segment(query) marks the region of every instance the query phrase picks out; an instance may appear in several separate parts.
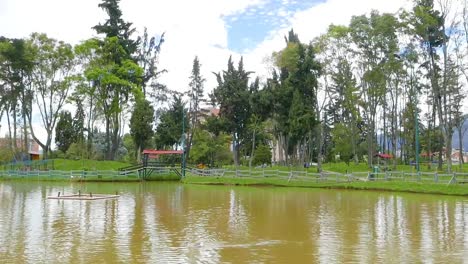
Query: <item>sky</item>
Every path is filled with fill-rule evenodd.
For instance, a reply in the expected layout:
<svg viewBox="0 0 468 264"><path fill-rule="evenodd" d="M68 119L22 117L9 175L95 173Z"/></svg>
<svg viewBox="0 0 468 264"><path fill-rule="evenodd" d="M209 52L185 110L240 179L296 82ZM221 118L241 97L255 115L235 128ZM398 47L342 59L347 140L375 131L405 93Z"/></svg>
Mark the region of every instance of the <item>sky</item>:
<svg viewBox="0 0 468 264"><path fill-rule="evenodd" d="M246 70L253 71L255 75L265 79L269 74L271 67L268 60L273 52L281 50L284 46L284 37L292 27L302 42L306 43L325 32L330 24L340 24L347 25L352 16L368 13L373 9L383 12L395 13L401 8L410 6L410 0L198 0L121 0L120 4L124 20L132 23L140 35L146 26L150 35L158 36L165 32L165 42L162 47L160 58L159 68L168 70L159 80L173 90L187 91L194 56L198 56L201 64L201 73L206 78L205 91L210 91L217 85L213 72L219 72L226 69L229 56L233 56L235 63L243 56ZM90 28L106 19L106 14L98 6L100 0L0 0L0 36L15 38L24 38L35 32L45 33L50 37L73 44L98 35ZM42 138L46 138L37 121L34 126ZM0 135L4 135L7 129L3 121L0 130Z"/></svg>

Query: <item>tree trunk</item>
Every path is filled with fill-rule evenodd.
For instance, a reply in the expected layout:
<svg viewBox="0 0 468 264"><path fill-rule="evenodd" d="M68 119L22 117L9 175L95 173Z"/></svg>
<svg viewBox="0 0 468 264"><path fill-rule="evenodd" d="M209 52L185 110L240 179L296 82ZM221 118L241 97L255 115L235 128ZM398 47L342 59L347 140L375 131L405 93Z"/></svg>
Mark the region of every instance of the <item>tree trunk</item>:
<svg viewBox="0 0 468 264"><path fill-rule="evenodd" d="M254 155L255 150L256 138L256 130L254 129L253 131L252 148L249 161L249 168L251 168Z"/></svg>
<svg viewBox="0 0 468 264"><path fill-rule="evenodd" d="M451 160L452 152L452 138L451 133L447 133L446 139L445 139L447 143L446 146L446 154L447 172L450 173L451 173L452 169L452 158ZM449 146L451 147L448 147Z"/></svg>
<svg viewBox="0 0 468 264"><path fill-rule="evenodd" d="M108 116L105 117L106 127L106 158L107 160L111 160L111 147L110 130L110 117Z"/></svg>
<svg viewBox="0 0 468 264"><path fill-rule="evenodd" d="M25 152L28 152L29 150L29 140L27 126L26 117L24 113L22 114L23 124L23 128L24 144L24 148Z"/></svg>
<svg viewBox="0 0 468 264"><path fill-rule="evenodd" d="M464 121L462 121L461 126L458 127L459 137L459 167L460 171L462 170L464 162L463 149L463 134L462 132Z"/></svg>
<svg viewBox="0 0 468 264"><path fill-rule="evenodd" d="M14 153L17 153L18 149L17 138L17 114L16 107L14 107L13 110L13 149Z"/></svg>
<svg viewBox="0 0 468 264"><path fill-rule="evenodd" d="M353 157L355 165L359 164L359 161L357 153L357 149L356 134L356 125L353 116L352 127L352 139L351 137L352 145Z"/></svg>
<svg viewBox="0 0 468 264"><path fill-rule="evenodd" d="M28 121L31 132L32 137L39 145L43 150L43 158L45 161L48 157L48 151L47 146L40 141L36 136L32 127L32 120L31 113L28 113Z"/></svg>
<svg viewBox="0 0 468 264"><path fill-rule="evenodd" d="M12 150L13 150L13 146L12 133L11 123L10 116L10 111L7 110L6 116L7 116L8 129L9 133L8 135L9 137L9 149Z"/></svg>
<svg viewBox="0 0 468 264"><path fill-rule="evenodd" d="M322 123L319 123L318 127L319 127L318 139L319 143L318 145L317 162L317 172L320 173L322 172L322 159L323 159L322 155L322 151L324 142L324 138L323 134L324 132Z"/></svg>

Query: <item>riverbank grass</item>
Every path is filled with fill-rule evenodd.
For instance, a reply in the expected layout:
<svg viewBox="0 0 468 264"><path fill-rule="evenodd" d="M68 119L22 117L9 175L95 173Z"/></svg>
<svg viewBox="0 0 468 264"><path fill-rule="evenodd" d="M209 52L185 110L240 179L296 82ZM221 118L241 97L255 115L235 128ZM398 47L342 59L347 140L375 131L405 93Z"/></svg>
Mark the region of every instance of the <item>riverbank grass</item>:
<svg viewBox="0 0 468 264"><path fill-rule="evenodd" d="M370 190L381 191L390 191L415 193L438 194L453 195L468 196L468 185L456 185L438 184L422 182L381 181L377 182L370 181L366 182L316 182L293 180L289 181L284 179L272 178L251 178L217 177L195 176L189 175L182 179L182 183L191 184L218 185L224 185L263 186L296 187L321 188L336 189Z"/></svg>

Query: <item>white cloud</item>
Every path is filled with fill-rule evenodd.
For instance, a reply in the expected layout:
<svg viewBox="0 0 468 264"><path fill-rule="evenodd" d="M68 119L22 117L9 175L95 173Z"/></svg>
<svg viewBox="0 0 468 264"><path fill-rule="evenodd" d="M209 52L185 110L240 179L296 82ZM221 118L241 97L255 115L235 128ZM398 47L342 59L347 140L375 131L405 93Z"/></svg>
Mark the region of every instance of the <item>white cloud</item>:
<svg viewBox="0 0 468 264"><path fill-rule="evenodd" d="M228 56L232 55L237 63L241 55L228 49L227 26L222 18L229 16L236 16L244 12L250 7L256 7L256 11L267 13L270 17L274 14L261 9L266 6L267 0L200 0L196 1L186 0L121 0L121 7L125 20L133 22L140 33L145 25L151 35L166 32L166 41L163 45L160 60L160 68L166 68L169 72L160 79L171 89L182 91L187 89L193 58L198 54L202 67L202 73L207 80L206 89L208 91L215 87L215 79L212 73L225 70ZM103 22L106 16L104 12L97 7L99 0L83 0L79 1L63 0L0 0L0 34L9 37L26 37L32 32L46 32L49 36L75 44L82 40L92 37L96 33L90 28L99 22ZM329 0L312 8L295 13L289 20L290 25L282 25L272 31L264 41L244 52L246 68L265 77L269 69L264 61L271 53L284 47L284 36L292 26L298 34L301 40L306 42L324 32L330 23L347 24L352 15L359 15L374 9L389 12L395 12L408 1L402 0ZM44 133L38 132L41 138L44 138Z"/></svg>
<svg viewBox="0 0 468 264"><path fill-rule="evenodd" d="M246 64L248 68L253 67L257 73L263 78L268 77L270 65L265 64L265 58L271 55L272 51L277 51L285 47L284 37L291 28L297 33L301 41L306 43L310 41L321 34L325 33L330 24L339 24L348 25L352 16L367 13L374 9L383 12L396 13L400 8L408 6L409 0L395 0L391 1L383 0L329 0L308 9L295 13L289 20L289 24L283 24L271 32L267 38L248 53L244 54L246 59Z"/></svg>

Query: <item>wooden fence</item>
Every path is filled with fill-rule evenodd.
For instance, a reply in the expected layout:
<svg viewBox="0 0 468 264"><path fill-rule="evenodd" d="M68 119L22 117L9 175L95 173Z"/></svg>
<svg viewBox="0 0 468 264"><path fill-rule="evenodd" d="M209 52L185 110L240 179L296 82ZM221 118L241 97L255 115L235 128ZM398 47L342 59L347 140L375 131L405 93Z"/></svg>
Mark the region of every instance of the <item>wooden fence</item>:
<svg viewBox="0 0 468 264"><path fill-rule="evenodd" d="M452 173L448 174L423 172L416 173L397 171L391 171L375 173L369 172L338 173L332 172L314 173L306 171L296 171L266 170L239 170L217 169L208 169L187 168L186 175L191 175L205 177L232 177L256 179L263 178L275 178L289 181L322 182L334 182L338 183L347 182L391 181L410 182L423 182L441 184L463 184L468 183L468 173Z"/></svg>

